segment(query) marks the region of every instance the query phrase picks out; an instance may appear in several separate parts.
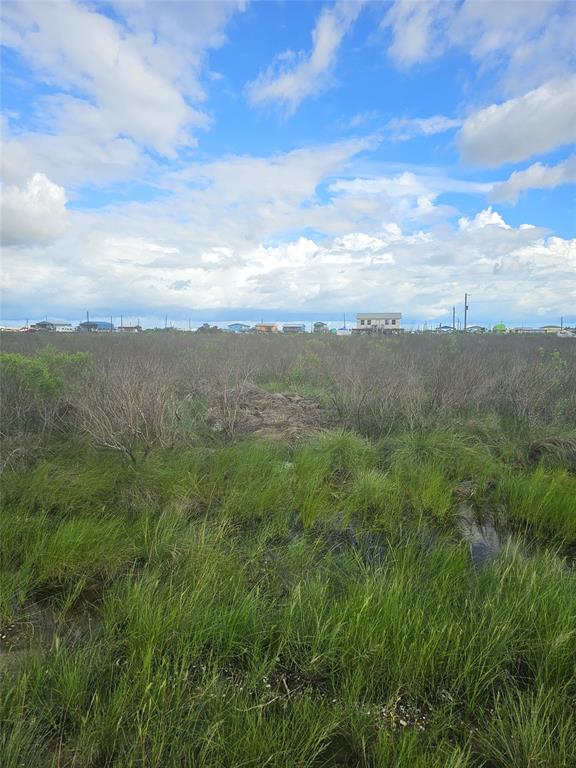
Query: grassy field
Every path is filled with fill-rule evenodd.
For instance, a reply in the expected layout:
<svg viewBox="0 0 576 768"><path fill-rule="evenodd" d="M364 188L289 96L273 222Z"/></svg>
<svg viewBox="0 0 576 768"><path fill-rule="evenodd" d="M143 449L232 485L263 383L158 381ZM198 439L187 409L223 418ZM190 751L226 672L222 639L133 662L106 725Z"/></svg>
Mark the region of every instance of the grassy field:
<svg viewBox="0 0 576 768"><path fill-rule="evenodd" d="M8 338L2 358L2 514L0 520L0 758L6 768L124 767L289 768L572 768L576 763L576 348L569 340L490 338L308 339L155 334L132 339L92 337L57 339L58 349L37 337ZM480 559L461 523L465 515L495 531Z"/></svg>

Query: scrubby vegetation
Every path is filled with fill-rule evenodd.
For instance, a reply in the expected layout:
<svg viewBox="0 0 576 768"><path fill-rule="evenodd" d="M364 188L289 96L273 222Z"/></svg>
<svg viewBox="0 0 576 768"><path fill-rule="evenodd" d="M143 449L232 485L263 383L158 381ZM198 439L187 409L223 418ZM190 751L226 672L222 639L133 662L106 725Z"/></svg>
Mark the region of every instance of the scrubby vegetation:
<svg viewBox="0 0 576 768"><path fill-rule="evenodd" d="M576 764L576 575L572 566L576 535L576 346L568 340L451 337L380 339L242 337L162 334L128 338L104 335L53 337L8 337L2 355L2 514L0 520L0 759L7 768L156 766L357 768L570 768ZM477 557L484 524L494 533Z"/></svg>

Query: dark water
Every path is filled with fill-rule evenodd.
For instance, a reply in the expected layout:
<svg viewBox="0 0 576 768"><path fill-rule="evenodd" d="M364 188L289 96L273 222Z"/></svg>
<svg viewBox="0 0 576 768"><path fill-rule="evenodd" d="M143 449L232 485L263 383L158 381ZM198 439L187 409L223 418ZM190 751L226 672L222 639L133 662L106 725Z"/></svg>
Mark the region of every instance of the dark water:
<svg viewBox="0 0 576 768"><path fill-rule="evenodd" d="M469 544L472 559L474 563L479 565L496 557L504 546L510 541L510 535L503 531L499 531L486 515L480 516L467 504L461 504L459 508L458 525L458 531L463 540Z"/></svg>

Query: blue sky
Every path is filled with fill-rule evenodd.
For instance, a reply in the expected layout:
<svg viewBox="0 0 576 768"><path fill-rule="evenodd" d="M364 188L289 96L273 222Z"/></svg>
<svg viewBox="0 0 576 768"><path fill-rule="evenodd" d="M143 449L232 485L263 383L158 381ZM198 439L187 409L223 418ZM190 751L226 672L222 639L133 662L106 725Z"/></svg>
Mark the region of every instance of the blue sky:
<svg viewBox="0 0 576 768"><path fill-rule="evenodd" d="M85 314L139 316L151 324L167 313L175 322L262 317L284 319L336 318L359 311L400 311L412 323L445 321L468 291L474 321L534 324L557 321L576 322L576 6L569 2L466 0L459 2L212 2L6 2L2 5L2 152L3 322L49 317L76 320Z"/></svg>

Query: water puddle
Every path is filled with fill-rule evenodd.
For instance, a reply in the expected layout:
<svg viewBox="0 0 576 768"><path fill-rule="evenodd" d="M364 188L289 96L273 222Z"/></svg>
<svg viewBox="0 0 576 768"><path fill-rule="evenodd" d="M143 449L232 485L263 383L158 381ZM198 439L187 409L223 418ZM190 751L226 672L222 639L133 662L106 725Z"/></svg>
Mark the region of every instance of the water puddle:
<svg viewBox="0 0 576 768"><path fill-rule="evenodd" d="M464 503L459 506L458 513L458 530L461 538L469 544L472 559L475 565L480 565L487 561L495 558L510 540L510 535L503 531L499 531L487 515L480 515L468 504Z"/></svg>

